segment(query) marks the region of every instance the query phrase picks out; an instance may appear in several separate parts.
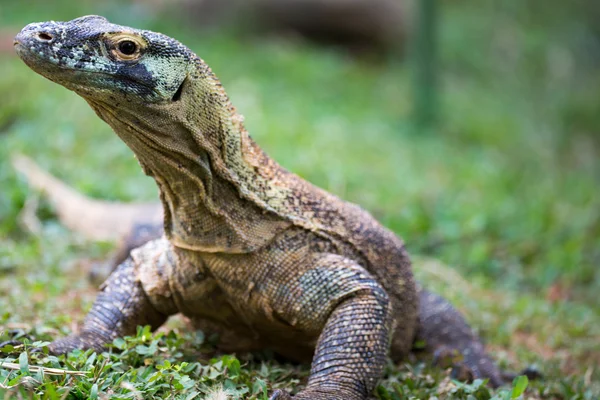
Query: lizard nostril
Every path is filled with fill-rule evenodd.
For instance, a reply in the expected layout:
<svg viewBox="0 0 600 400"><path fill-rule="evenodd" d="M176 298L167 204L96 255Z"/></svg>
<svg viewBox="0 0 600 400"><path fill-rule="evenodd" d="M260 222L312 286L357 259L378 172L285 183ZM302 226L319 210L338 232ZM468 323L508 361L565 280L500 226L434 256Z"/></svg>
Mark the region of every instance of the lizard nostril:
<svg viewBox="0 0 600 400"><path fill-rule="evenodd" d="M54 37L50 34L45 32L40 32L42 33L38 33L37 38L41 41L47 42L52 40L53 38Z"/></svg>

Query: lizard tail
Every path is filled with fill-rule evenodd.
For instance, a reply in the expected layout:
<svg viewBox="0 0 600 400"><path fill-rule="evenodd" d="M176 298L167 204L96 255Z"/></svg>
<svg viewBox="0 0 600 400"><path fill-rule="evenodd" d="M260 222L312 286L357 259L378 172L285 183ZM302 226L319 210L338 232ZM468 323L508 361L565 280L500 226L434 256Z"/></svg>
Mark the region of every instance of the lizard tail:
<svg viewBox="0 0 600 400"><path fill-rule="evenodd" d="M12 158L12 163L15 169L25 176L30 186L46 193L54 207L60 220L65 226L91 240L100 240L115 241L129 233L135 225L142 224L157 225L162 221L162 206L157 203L126 203L98 200L85 196L39 167L34 161L23 155L17 155Z"/></svg>

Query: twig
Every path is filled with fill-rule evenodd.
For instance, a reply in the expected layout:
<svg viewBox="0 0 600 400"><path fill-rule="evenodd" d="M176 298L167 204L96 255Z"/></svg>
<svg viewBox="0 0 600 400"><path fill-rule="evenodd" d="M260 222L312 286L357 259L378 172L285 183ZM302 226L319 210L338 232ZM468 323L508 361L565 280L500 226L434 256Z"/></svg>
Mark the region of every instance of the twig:
<svg viewBox="0 0 600 400"><path fill-rule="evenodd" d="M86 376L89 372L81 371L76 371L53 368L29 365L29 370L34 373L36 372L43 371L43 373L50 375L64 376L65 375ZM5 362L0 362L0 368L15 370L20 370L20 365L15 363Z"/></svg>

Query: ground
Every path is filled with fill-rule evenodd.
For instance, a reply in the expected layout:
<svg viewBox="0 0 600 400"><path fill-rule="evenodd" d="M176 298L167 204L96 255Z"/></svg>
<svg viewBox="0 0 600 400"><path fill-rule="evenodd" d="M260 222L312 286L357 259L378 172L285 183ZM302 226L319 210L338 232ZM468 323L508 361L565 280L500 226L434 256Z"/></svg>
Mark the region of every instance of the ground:
<svg viewBox="0 0 600 400"><path fill-rule="evenodd" d="M430 131L416 131L411 124L411 71L407 64L391 59L359 61L337 50L317 48L301 42L278 39L241 38L227 34L199 35L188 28L141 11L140 2L125 6L104 5L39 2L33 7L0 1L0 34L11 38L25 23L49 19L66 19L97 12L120 23L160 30L182 40L211 65L242 114L253 137L278 161L301 176L346 199L361 204L402 237L415 258L415 273L425 285L444 295L462 310L504 368L515 371L534 364L546 375L543 381L529 383L525 398L592 399L600 397L600 305L598 301L600 255L600 75L580 61L568 27L548 31L543 24L527 24L518 7L497 7L486 1L476 10L467 1L445 6L440 31L441 84L440 125ZM11 53L10 45L0 47L0 273L0 342L14 338L25 345L0 348L0 395L53 399L66 398L199 398L221 387L242 398L262 399L275 388L299 387L305 380L309 366L290 365L268 354L228 355L214 353L211 338L187 329L185 321L175 318L155 336L142 329L136 337L117 341L112 351L101 355L81 352L57 358L24 351L34 342L48 341L73 331L91 305L97 288L86 279L91 263L111 253L111 243L90 243L60 227L50 205L31 191L10 165L11 154L24 153L89 196L123 200L155 200L155 184L143 175L131 153L78 96L34 74ZM407 364L390 365L377 393L380 399L421 398L517 398L523 383L492 392L479 382L469 385L453 382L446 371L429 368L427 361L408 360ZM36 371L36 364L59 369L53 370ZM557 26L554 13L543 19ZM63 370L86 372L65 375Z"/></svg>

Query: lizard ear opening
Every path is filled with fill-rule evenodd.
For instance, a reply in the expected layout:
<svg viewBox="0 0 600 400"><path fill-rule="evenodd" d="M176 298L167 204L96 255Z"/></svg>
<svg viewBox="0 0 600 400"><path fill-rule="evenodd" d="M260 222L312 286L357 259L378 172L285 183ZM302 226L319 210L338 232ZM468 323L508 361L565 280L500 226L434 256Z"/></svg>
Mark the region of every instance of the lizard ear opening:
<svg viewBox="0 0 600 400"><path fill-rule="evenodd" d="M187 78L182 81L182 82L173 96L172 99L173 102L180 100L184 85L187 80Z"/></svg>

